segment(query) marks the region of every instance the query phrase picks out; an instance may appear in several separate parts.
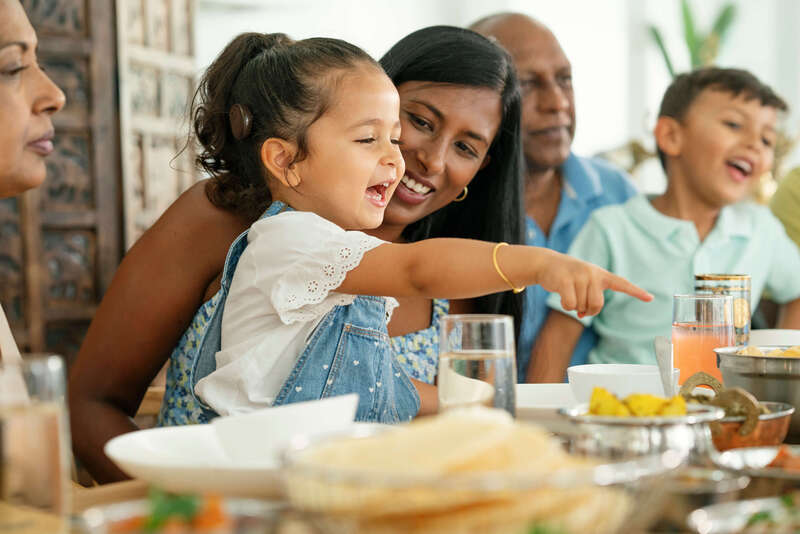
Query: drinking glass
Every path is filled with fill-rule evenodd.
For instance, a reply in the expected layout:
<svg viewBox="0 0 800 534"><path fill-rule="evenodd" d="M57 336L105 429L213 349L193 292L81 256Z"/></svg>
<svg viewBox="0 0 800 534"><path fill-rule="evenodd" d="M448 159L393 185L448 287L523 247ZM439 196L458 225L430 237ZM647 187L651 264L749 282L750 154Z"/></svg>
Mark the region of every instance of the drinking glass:
<svg viewBox="0 0 800 534"><path fill-rule="evenodd" d="M69 480L70 456L68 423L64 401L65 381L63 360L57 356L39 356L25 359L20 363L0 364L0 533L52 533L67 532L66 515L69 511Z"/></svg>
<svg viewBox="0 0 800 534"><path fill-rule="evenodd" d="M750 308L751 292L751 276L744 274L695 274L695 294L718 294L729 295L733 297L734 325L735 345L748 345L751 326L751 312Z"/></svg>
<svg viewBox="0 0 800 534"><path fill-rule="evenodd" d="M673 308L672 341L675 367L680 368L680 379L681 383L697 372L703 371L722 381L722 377L717 365L714 349L734 345L733 297L726 295L674 295Z"/></svg>
<svg viewBox="0 0 800 534"><path fill-rule="evenodd" d="M516 365L513 320L509 315L445 315L440 322L440 346L438 380L439 410L444 411L452 408L477 405L504 409L513 416L515 412Z"/></svg>

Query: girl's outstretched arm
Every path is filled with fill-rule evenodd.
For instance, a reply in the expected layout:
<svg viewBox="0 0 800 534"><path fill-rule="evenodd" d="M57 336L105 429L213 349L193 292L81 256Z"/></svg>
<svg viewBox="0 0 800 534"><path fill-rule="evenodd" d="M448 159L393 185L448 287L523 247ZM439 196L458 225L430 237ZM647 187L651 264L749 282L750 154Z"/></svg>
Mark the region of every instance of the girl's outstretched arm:
<svg viewBox="0 0 800 534"><path fill-rule="evenodd" d="M410 244L384 244L365 253L359 266L350 271L337 291L350 294L461 299L509 290L509 286L493 265L493 251L498 244L464 239L430 239ZM516 245L498 247L496 254L499 270L516 286L541 285L545 290L561 294L563 309L577 311L580 316L597 314L604 304L603 291L609 289L625 293L644 301L651 301L653 296L630 282L599 267L545 248Z"/></svg>

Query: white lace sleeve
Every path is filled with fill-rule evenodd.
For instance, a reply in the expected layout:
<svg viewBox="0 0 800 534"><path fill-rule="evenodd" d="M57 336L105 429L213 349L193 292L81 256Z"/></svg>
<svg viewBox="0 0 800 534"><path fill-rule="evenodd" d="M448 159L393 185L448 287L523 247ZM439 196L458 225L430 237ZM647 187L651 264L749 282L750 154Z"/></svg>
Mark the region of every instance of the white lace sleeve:
<svg viewBox="0 0 800 534"><path fill-rule="evenodd" d="M251 239L251 244L264 239L270 240L269 248L274 261L282 266L267 293L283 324L316 319L337 305L351 304L356 296L334 292L344 280L348 272L359 265L365 253L386 242L358 231L346 231L332 223L314 214L306 212L288 212L260 221L252 228L256 231ZM392 308L393 303L389 302L386 308ZM256 228L261 223L263 228Z"/></svg>

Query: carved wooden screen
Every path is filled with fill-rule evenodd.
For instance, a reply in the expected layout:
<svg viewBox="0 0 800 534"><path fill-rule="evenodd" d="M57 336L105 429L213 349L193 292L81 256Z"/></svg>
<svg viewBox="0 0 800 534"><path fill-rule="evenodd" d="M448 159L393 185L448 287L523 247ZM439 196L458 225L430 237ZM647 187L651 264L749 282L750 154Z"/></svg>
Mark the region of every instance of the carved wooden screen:
<svg viewBox="0 0 800 534"><path fill-rule="evenodd" d="M195 180L192 164L192 150L181 151L186 143L189 125L187 118L188 103L194 89L193 27L194 5L193 0L117 0L118 24L121 136L123 156L123 182L125 241L127 248L156 220L171 202Z"/></svg>
<svg viewBox="0 0 800 534"><path fill-rule="evenodd" d="M47 160L47 180L43 186L16 199L8 199L0 202L0 299L9 317L15 337L22 350L31 352L54 351L71 358L76 353L102 294L109 284L121 254L119 186L120 180L117 123L114 5L107 0L21 0L38 35L40 61L53 79L66 93L67 103L63 111L54 117L56 133L54 153Z"/></svg>

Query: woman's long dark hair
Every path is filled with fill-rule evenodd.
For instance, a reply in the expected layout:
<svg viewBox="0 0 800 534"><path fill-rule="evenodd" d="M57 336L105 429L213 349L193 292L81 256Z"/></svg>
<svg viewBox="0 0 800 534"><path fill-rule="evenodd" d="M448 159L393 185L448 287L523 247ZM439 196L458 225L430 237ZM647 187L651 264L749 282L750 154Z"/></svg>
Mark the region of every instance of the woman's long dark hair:
<svg viewBox="0 0 800 534"><path fill-rule="evenodd" d="M501 97L502 118L498 132L489 149L489 163L477 173L470 183L467 198L461 202L453 202L407 227L402 235L410 241L439 237L456 237L517 244L524 244L524 225L521 122L521 94L512 60L506 51L480 34L461 28L449 26L433 26L413 32L394 45L379 61L396 86L408 81L419 81L494 89ZM513 316L517 333L521 324L523 296L509 291L475 299L476 311L482 313L501 313Z"/></svg>

